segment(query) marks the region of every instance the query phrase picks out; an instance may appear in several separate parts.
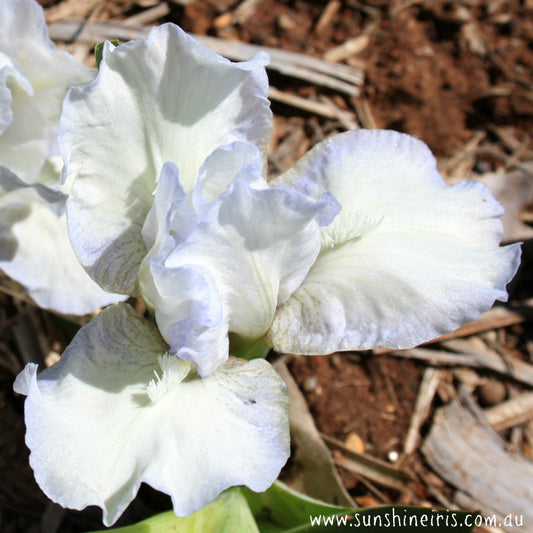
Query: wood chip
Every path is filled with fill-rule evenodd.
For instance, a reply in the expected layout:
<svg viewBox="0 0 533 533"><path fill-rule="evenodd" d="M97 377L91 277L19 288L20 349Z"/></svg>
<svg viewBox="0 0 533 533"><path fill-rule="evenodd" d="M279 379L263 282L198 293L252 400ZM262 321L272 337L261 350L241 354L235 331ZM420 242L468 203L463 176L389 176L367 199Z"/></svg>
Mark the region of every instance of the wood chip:
<svg viewBox="0 0 533 533"><path fill-rule="evenodd" d="M494 513L501 522L510 512L515 516L523 516L523 524L533 524L533 486L530 481L533 477L533 463L516 454L508 452L504 443L490 426L469 395L461 393L459 399L438 410L430 432L421 449L428 463L438 474L470 497L474 508L481 508L487 516Z"/></svg>
<svg viewBox="0 0 533 533"><path fill-rule="evenodd" d="M339 10L342 4L340 0L329 0L316 24L314 29L316 33L320 34L331 24L333 19Z"/></svg>
<svg viewBox="0 0 533 533"><path fill-rule="evenodd" d="M524 423L533 420L533 392L529 392L520 394L495 406L485 409L484 413L492 427L497 431L501 431Z"/></svg>
<svg viewBox="0 0 533 533"><path fill-rule="evenodd" d="M368 454L355 452L346 447L343 443L322 433L322 437L330 449L341 452L341 455L336 457L336 464L343 468L366 478L380 485L402 491L407 489L407 485L412 479L408 473Z"/></svg>
<svg viewBox="0 0 533 533"><path fill-rule="evenodd" d="M465 41L470 51L482 57L486 56L488 48L479 25L476 21L470 21L461 26L461 35Z"/></svg>
<svg viewBox="0 0 533 533"><path fill-rule="evenodd" d="M368 129L377 129L377 124L374 118L369 104L367 100L363 98L352 98L352 102L354 106L358 120L361 124L363 128Z"/></svg>
<svg viewBox="0 0 533 533"><path fill-rule="evenodd" d="M151 8L131 16L124 20L124 24L128 26L133 26L153 23L164 17L170 13L170 9L167 3L164 2Z"/></svg>
<svg viewBox="0 0 533 533"><path fill-rule="evenodd" d="M102 5L103 1L101 0L70 0L67 1L56 3L45 10L45 15L47 23L50 24L64 19L80 17L87 18L97 7Z"/></svg>
<svg viewBox="0 0 533 533"><path fill-rule="evenodd" d="M421 382L414 410L404 444L404 453L407 455L411 454L418 446L420 435L420 429L429 414L433 400L439 384L442 372L438 369L429 366L425 371Z"/></svg>
<svg viewBox="0 0 533 533"><path fill-rule="evenodd" d="M397 357L411 358L421 360L433 365L464 366L489 369L528 385L533 386L533 366L520 360L505 361L500 357L492 353L481 354L463 353L452 353L448 351L420 348L414 348L406 350L390 352L390 355Z"/></svg>
<svg viewBox="0 0 533 533"><path fill-rule="evenodd" d="M271 86L269 90L269 96L272 100L301 109L301 110L324 117L337 120L344 126L346 130L356 129L359 127L356 118L351 112L339 109L331 100L327 100L320 102L306 98L301 97L287 92L283 92Z"/></svg>
<svg viewBox="0 0 533 533"><path fill-rule="evenodd" d="M450 184L455 182L464 180L466 176L470 174L476 160L476 150L480 144L487 136L486 131L476 131L468 142L463 145L454 155L438 165L439 172L445 176Z"/></svg>
<svg viewBox="0 0 533 533"><path fill-rule="evenodd" d="M525 223L521 219L520 214L527 205L533 202L533 160L525 163L523 169L505 172L489 173L479 177L477 179L489 187L497 199L503 206L505 210L502 219L504 230L503 238L505 242L510 242L530 239L533 238L533 228Z"/></svg>
<svg viewBox="0 0 533 533"><path fill-rule="evenodd" d="M283 139L272 153L270 157L271 162L275 165L276 169L279 173L283 172L293 166L296 161L301 157L301 151L306 152L309 146L309 142L303 130L303 126L299 125L294 127Z"/></svg>
<svg viewBox="0 0 533 533"><path fill-rule="evenodd" d="M235 9L233 19L235 23L242 24L246 22L250 18L251 18L259 6L264 0L245 0Z"/></svg>
<svg viewBox="0 0 533 533"><path fill-rule="evenodd" d="M369 35L361 35L349 40L340 45L326 51L323 56L325 60L335 62L340 62L360 53L368 46L369 40Z"/></svg>

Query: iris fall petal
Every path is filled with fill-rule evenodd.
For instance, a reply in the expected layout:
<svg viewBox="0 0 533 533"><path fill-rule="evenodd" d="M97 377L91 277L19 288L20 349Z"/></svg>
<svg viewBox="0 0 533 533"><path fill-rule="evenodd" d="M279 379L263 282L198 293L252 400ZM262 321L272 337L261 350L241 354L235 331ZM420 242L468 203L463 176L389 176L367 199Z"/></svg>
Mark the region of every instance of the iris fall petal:
<svg viewBox="0 0 533 533"><path fill-rule="evenodd" d="M409 136L390 131L356 131L340 135L323 142L312 150L292 169L274 183L278 186L291 186L314 198L329 190L342 205L342 211L332 224L322 229L322 250L302 284L278 310L269 335L275 349L297 353L330 353L338 350L411 347L451 331L490 308L495 300L507 299L505 287L516 271L520 256L519 245L498 247L502 236L501 208L485 185L474 182L464 182L451 186L446 185L436 170L436 163L428 148L421 142Z"/></svg>
<svg viewBox="0 0 533 533"><path fill-rule="evenodd" d="M285 384L265 360L245 361L230 359L209 377L201 379L196 375L193 364L166 354L167 346L153 325L137 316L128 305L118 304L105 310L80 331L58 363L37 375L36 365L29 364L16 380L15 391L27 395L25 410L27 429L26 441L31 451L30 461L39 485L51 499L69 508L82 509L91 504L102 507L106 526L114 523L132 499L143 481L171 496L176 515L187 515L206 505L228 487L243 484L255 491L265 491L275 480L289 453L287 398Z"/></svg>

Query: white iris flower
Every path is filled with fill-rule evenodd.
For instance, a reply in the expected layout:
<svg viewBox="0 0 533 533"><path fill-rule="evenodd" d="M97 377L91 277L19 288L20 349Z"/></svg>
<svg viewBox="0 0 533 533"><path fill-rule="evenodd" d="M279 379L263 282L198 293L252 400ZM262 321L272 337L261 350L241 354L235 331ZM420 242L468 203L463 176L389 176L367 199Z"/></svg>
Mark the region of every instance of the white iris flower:
<svg viewBox="0 0 533 533"><path fill-rule="evenodd" d="M2 216L0 220L0 268L27 288L29 294L39 306L68 314L86 314L101 306L117 301L117 296L107 293L94 283L80 265L70 245L66 225L65 206L66 196L58 192L61 167L57 139L62 103L68 89L74 85L90 83L96 72L86 68L67 53L56 49L48 37L43 10L34 0L1 0L0 5L0 205Z"/></svg>
<svg viewBox="0 0 533 533"><path fill-rule="evenodd" d="M325 141L309 152L297 166L269 185L265 176L266 146L273 122L268 104L264 54L236 65L202 47L173 25L155 28L147 38L116 47L106 43L98 77L91 85L71 90L66 101L60 139L66 166L67 212L71 241L85 268L105 289L144 297L155 315L159 331L123 304L109 308L79 332L60 362L38 376L32 364L18 377L15 389L26 395L27 440L36 477L45 492L62 505L79 509L94 503L104 509L104 523L112 524L144 481L171 495L176 513L187 514L208 503L225 488L239 483L261 491L274 481L289 453L286 389L269 364L260 359L248 362L230 357L252 347L252 355L262 355L267 348L296 353L328 353L338 350L412 346L459 327L506 297L505 287L519 264L519 246L501 247L501 208L485 186L470 182L448 187L437 172L434 158L424 144L406 135L385 131L353 131Z"/></svg>
<svg viewBox="0 0 533 533"><path fill-rule="evenodd" d="M236 65L202 47L173 24L153 29L148 38L116 47L107 42L98 78L91 85L70 91L65 110L62 141L67 164L67 186L72 186L67 208L71 241L84 266L104 288L127 294L142 294L155 311L158 324L173 353L198 364L200 375L207 375L228 356L228 330L241 345L262 339L267 347L298 353L329 353L337 350L410 347L450 331L488 309L496 299L506 299L505 286L518 268L519 246L500 248L502 209L485 186L470 182L448 187L437 172L435 160L425 145L408 136L386 131L355 131L331 138L316 146L299 164L269 186L265 182L265 150L271 128L263 54Z"/></svg>
<svg viewBox="0 0 533 533"><path fill-rule="evenodd" d="M500 247L502 209L485 185L471 181L448 187L436 170L436 162L425 144L411 137L391 131L353 131L328 139L309 152L294 168L267 186L260 176L260 164L244 166L228 188L214 197L215 186L207 186L212 202L195 200L197 191L214 175L219 184L222 170L204 174L189 202L183 192L177 193L183 200L171 203L170 183L179 188L178 171L158 184L166 191L155 195L153 210L169 215L149 218L159 220L160 245L149 263L154 282L145 291L154 308L160 330L178 356L198 364L200 375L206 375L228 357L229 332L235 350L260 343L277 351L304 354L325 354L337 351L382 348L401 349L411 347L451 331L489 309L496 300L507 300L505 287L516 271L520 257L520 245ZM226 149L226 158L236 160L239 145ZM202 216L191 216L199 205Z"/></svg>

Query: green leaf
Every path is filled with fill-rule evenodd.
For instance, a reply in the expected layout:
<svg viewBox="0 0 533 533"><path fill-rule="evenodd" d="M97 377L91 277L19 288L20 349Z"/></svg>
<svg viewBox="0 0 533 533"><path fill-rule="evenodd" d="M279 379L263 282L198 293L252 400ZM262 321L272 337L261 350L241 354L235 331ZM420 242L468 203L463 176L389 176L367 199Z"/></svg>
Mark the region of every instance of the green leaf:
<svg viewBox="0 0 533 533"><path fill-rule="evenodd" d="M257 494L245 488L241 489L246 498L259 527L260 533L332 533L342 531L349 531L353 533L358 530L368 533L377 533L385 531L402 531L402 533L419 533L431 531L437 533L468 533L472 531L477 513L462 511L437 510L429 508L415 507L389 506L353 509L339 507L312 499L291 489L279 481L264 493Z"/></svg>
<svg viewBox="0 0 533 533"><path fill-rule="evenodd" d="M94 54L95 52L95 58L97 67L98 69L103 58L103 50L105 42L106 41L103 41L96 44ZM120 41L116 39L110 41L113 45L118 46L120 43Z"/></svg>
<svg viewBox="0 0 533 533"><path fill-rule="evenodd" d="M322 502L295 491L280 481L276 481L265 493L255 493L246 488L241 489L257 521L261 533L270 533L299 531L301 526L310 527L309 517L323 514L328 515L353 513L353 509L340 507Z"/></svg>
<svg viewBox="0 0 533 533"><path fill-rule="evenodd" d="M247 339L239 336L232 332L229 333L230 351L230 355L236 357L248 360L259 358L265 358L270 350L270 346L267 346L265 338L253 339Z"/></svg>
<svg viewBox="0 0 533 533"><path fill-rule="evenodd" d="M223 493L213 502L195 513L186 517L177 517L172 511L160 514L133 525L110 530L114 533L167 533L175 531L182 533L259 533L256 523L245 498L239 488L233 488ZM103 533L107 530L92 533Z"/></svg>
<svg viewBox="0 0 533 533"><path fill-rule="evenodd" d="M352 509L344 508L318 501L295 491L279 481L264 493L255 493L244 487L234 487L221 494L215 501L188 517L178 518L172 511L160 514L134 525L113 529L113 533L165 533L175 531L182 533L335 533L342 531L373 533L382 533L386 531L408 533L472 533L478 512L440 510L422 507L390 506Z"/></svg>

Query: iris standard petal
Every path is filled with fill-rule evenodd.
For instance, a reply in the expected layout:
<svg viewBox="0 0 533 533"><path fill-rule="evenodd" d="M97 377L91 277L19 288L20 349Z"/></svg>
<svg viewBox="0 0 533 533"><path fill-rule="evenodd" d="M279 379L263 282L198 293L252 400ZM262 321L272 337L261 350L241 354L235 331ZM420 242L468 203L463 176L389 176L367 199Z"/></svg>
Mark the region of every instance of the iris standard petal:
<svg viewBox="0 0 533 533"><path fill-rule="evenodd" d="M186 347L187 354L177 354L198 364L200 375L209 375L228 355L220 351L222 339L226 339L229 331L248 341L256 340L264 336L271 324L277 306L281 305L300 284L315 260L320 248L320 234L317 219L322 211L330 208L330 203L336 201L327 195L315 203L295 191L271 189L264 183L264 188L256 188L258 183L237 179L215 202L186 241L175 249L168 257L159 273L154 271L154 278L161 298L170 304L156 306L156 319L164 335L173 348L176 344ZM193 276L199 276L210 295L208 300L199 295L195 309L202 309L205 321L198 315L194 323L203 323L206 328L217 329L218 333L205 334L206 343L200 343L195 331L176 323L173 307L182 306L182 293L195 300L195 293L184 291ZM198 347L195 353L191 347Z"/></svg>
<svg viewBox="0 0 533 533"><path fill-rule="evenodd" d="M262 176L263 164L261 151L252 143L236 142L217 149L207 158L200 169L198 183L187 195L179 183L179 171L173 163L165 162L154 196L154 200L143 227L143 236L149 250L141 265L139 277L143 298L156 313L160 330L171 346L171 352L183 359L196 361L200 366L200 374L205 375L211 372L228 357L228 339L223 318L221 294L215 280L207 268L196 265L181 265L176 268L167 268L166 260L170 253L183 244L196 229L194 239L198 238L198 225L220 195L225 192L233 181L237 179L251 186L266 189L268 185ZM197 357L200 352L209 365L201 364Z"/></svg>
<svg viewBox="0 0 533 533"><path fill-rule="evenodd" d="M263 166L262 153L255 144L243 142L236 142L217 149L205 160L200 169L198 180L194 189L186 193L181 184L179 168L173 163L168 161L163 165L153 198L152 205L146 217L142 230L142 235L148 251L142 261L138 275L142 296L151 308L155 309L158 298L152 279L151 264L162 265L171 251L185 241L211 206L214 200L227 189L233 180L242 179L261 188L268 188L267 184L262 177Z"/></svg>
<svg viewBox="0 0 533 533"><path fill-rule="evenodd" d="M298 353L330 353L337 350L380 348L407 348L444 334L477 317L495 302L507 298L505 287L516 271L520 256L519 244L499 248L502 232L501 219L502 209L488 189L480 183L466 182L451 186L446 185L438 173L433 156L423 143L409 136L390 131L356 131L336 136L318 145L291 170L274 183L279 186L292 186L314 198L329 190L342 205L341 214L328 226L322 229L322 249L307 277L286 303L278 309L269 335L275 350Z"/></svg>
<svg viewBox="0 0 533 533"><path fill-rule="evenodd" d="M191 363L165 354L168 347L152 324L137 316L126 304L118 304L105 310L79 332L59 362L37 376L36 365L31 364L16 378L15 391L26 395L25 414L27 428L26 441L31 451L30 461L39 485L50 498L64 506L77 509L96 504L103 509L105 525L112 525L132 500L143 481L171 496L175 512L181 516L190 514L209 503L230 486L245 485L256 491L264 491L273 483L289 454L288 408L285 384L265 360L246 361L231 359L208 378L198 379Z"/></svg>
<svg viewBox="0 0 533 533"><path fill-rule="evenodd" d="M201 46L176 26L170 24L154 28L146 39L132 41L116 48L106 42L98 77L91 86L70 91L65 104L60 141L67 167L65 188L73 188L68 203L69 230L73 244L84 266L103 287L128 294L138 294L137 271L146 251L141 232L163 164L168 161L178 165L182 187L188 192L194 187L201 165L216 148L240 140L251 141L264 151L271 131L272 118L267 98L266 55L261 54L244 63L233 63Z"/></svg>
<svg viewBox="0 0 533 533"><path fill-rule="evenodd" d="M213 201L225 191L235 179L240 179L249 183L251 187L262 188L267 187L264 177L264 155L255 144L239 141L220 147L208 156L200 168L198 180L191 194L191 203L197 216L201 218L211 206Z"/></svg>
<svg viewBox="0 0 533 533"><path fill-rule="evenodd" d="M142 229L142 235L147 248L147 253L144 257L139 268L138 276L141 294L152 313L158 303L158 293L154 283L151 267L152 260L161 263L176 246L178 242L182 242L197 224L197 218L195 214L189 207L186 194L181 185L179 178L179 171L175 164L168 162L163 165L156 190L153 196L153 202Z"/></svg>

